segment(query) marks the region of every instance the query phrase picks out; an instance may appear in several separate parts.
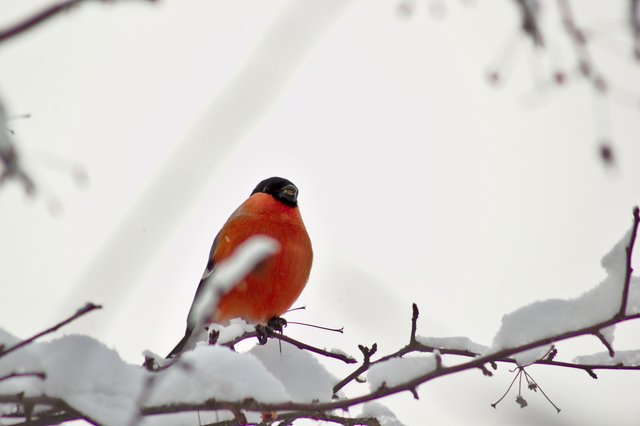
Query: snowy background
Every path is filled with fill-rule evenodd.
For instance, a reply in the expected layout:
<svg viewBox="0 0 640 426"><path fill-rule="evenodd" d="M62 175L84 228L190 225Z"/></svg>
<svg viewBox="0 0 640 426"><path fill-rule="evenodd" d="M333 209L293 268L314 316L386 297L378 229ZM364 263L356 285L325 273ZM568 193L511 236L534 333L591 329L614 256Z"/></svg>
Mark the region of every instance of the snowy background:
<svg viewBox="0 0 640 426"><path fill-rule="evenodd" d="M606 103L598 102L585 82L574 82L561 89L541 90L535 70L550 65L547 56L536 58L523 38L506 84L496 88L487 84L486 73L509 40L519 36L517 10L512 3L416 2L410 15L397 11L399 3L383 1L246 1L226 2L165 0L154 5L143 2L89 3L29 33L0 45L0 94L10 114L31 113L34 118L9 122L41 193L30 200L16 183L0 189L1 328L24 338L64 317L89 300L106 306L63 331L93 335L133 365L141 362L144 349L164 354L182 337L187 313L212 240L219 227L261 179L279 174L299 186L301 211L315 248L312 277L298 304L308 306L288 319L346 328L343 336L291 326L286 333L305 341L358 354L356 344L378 344L381 355L407 343L412 301L421 308L420 336L465 336L489 346L504 314L537 300L579 296L606 277L599 261L631 226L631 207L639 202L640 158L637 71L629 64L630 48L623 19L627 3L600 6L594 1L579 3L578 19L596 30L593 52L617 88ZM596 382L584 373L540 366L530 371L563 412L559 415L538 395L528 395L529 407L522 411L510 398L494 410L489 406L503 393L512 377L504 367L491 379L473 371L428 383L420 388L420 402L407 393L384 401L407 424L479 425L526 424L637 424L640 413L633 391L640 379L637 373L601 372ZM548 27L556 43L551 67L569 68L575 63L550 9ZM47 2L11 0L0 5L0 28ZM559 346L562 359L604 350L596 338L584 338ZM615 349L640 348L639 326L627 323L616 330ZM89 185L79 190L57 156L83 165L90 177ZM614 141L616 167L606 167L597 155L601 138ZM326 362L337 377L351 370ZM349 393L366 392L368 385L352 386Z"/></svg>

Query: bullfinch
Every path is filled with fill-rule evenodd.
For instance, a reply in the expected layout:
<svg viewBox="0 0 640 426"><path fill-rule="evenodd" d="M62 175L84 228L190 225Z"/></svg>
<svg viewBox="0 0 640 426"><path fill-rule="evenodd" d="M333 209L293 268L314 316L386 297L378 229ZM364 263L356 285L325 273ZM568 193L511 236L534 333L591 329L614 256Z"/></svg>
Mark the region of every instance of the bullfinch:
<svg viewBox="0 0 640 426"><path fill-rule="evenodd" d="M259 182L247 200L240 205L225 223L214 239L205 269L196 292L189 314L185 335L167 357L174 357L184 351L194 332L193 326L189 320L193 314L195 302L205 287L205 282L216 272L216 266L232 255L237 247L252 236L263 235L270 237L277 241L280 247L278 252L262 261L227 293L220 299L210 321L217 323L224 323L233 318L240 318L257 325L263 325L285 313L297 299L307 283L312 265L313 255L311 243L298 208L298 188L289 180L278 177L272 177Z"/></svg>

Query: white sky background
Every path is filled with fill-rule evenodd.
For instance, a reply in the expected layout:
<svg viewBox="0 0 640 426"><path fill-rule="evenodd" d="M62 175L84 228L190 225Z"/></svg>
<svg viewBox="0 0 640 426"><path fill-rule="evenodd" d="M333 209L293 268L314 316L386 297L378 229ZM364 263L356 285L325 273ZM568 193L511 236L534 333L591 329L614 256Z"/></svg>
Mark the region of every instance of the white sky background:
<svg viewBox="0 0 640 426"><path fill-rule="evenodd" d="M540 95L531 71L536 62L523 39L518 62L506 86L496 89L486 84L485 71L506 41L517 34L517 13L511 2L447 4L445 19L435 19L423 1L409 20L398 17L395 2L224 2L167 0L154 5L141 2L85 5L29 33L0 45L0 93L11 114L31 112L33 119L11 122L26 164L43 190L36 200L27 199L17 184L0 188L1 327L24 338L62 318L88 300L106 305L104 310L79 321L65 331L87 333L116 348L129 362L138 363L143 349L167 353L182 335L189 307L215 232L261 179L274 175L288 177L300 188L300 208L314 244L315 261L311 279L299 302L308 308L288 318L346 328L343 336L334 336L289 326L290 335L321 346L337 346L357 356L356 345L377 342L383 355L407 342L411 301L421 308L419 335L463 335L489 345L503 314L539 299L576 296L601 281L600 259L630 226L632 206L639 203L639 111L615 101L608 102L610 120L594 121L598 105L584 82ZM631 389L640 379L637 373L600 373L598 382L580 372L538 367L530 372L564 412L558 416L539 394L524 394L531 406L521 411L509 396L495 411L490 407L512 379L503 366L492 379L473 371L422 385L419 403L406 394L385 402L408 424L541 424L637 424L640 412ZM618 86L640 92L636 68L628 68L628 43L621 20L626 2L607 7L581 3L579 18L604 32L592 51ZM84 164L92 180L85 190L75 188L69 176L48 168L46 152ZM13 0L0 6L1 26L47 2ZM606 169L597 156L597 140L607 132L613 138L618 166ZM560 358L604 350L593 337L560 346ZM637 325L619 326L614 346L618 349L640 348ZM558 66L574 63L559 30L550 33L561 46L554 56ZM284 28L294 34L280 50L266 49L279 33L272 28ZM63 215L51 216L45 206L52 193L63 203ZM195 140L215 145L215 152L203 157ZM549 27L558 25L550 9Z"/></svg>

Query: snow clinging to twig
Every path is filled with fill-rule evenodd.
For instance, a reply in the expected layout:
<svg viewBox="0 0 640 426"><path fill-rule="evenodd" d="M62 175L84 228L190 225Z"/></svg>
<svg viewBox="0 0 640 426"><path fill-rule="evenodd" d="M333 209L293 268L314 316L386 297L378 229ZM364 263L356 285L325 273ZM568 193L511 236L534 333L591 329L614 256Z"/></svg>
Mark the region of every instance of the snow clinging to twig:
<svg viewBox="0 0 640 426"><path fill-rule="evenodd" d="M507 348L519 346L542 339L591 326L612 318L620 310L626 271L626 247L630 243L631 229L622 238L603 258L601 263L607 274L604 280L598 285L574 299L551 299L532 303L504 316L502 320L502 326L494 338L490 354ZM632 277L626 314L639 312L640 308L640 278ZM547 352L549 346L543 346L516 355L515 357L519 364L524 365L537 360ZM613 326L600 330L601 335L611 344L613 337Z"/></svg>

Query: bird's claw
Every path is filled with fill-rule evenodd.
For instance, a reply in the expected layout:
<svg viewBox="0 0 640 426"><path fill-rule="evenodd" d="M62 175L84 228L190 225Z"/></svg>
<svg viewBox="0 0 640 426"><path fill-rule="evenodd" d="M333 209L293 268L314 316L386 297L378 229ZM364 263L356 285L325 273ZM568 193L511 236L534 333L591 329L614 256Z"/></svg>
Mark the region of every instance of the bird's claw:
<svg viewBox="0 0 640 426"><path fill-rule="evenodd" d="M272 332L272 330L267 326L261 325L263 324L259 324L255 326L255 330L257 334L257 338L260 345L263 345L267 343L268 338Z"/></svg>
<svg viewBox="0 0 640 426"><path fill-rule="evenodd" d="M288 322L284 318L278 317L272 317L267 323L266 325L258 324L255 327L259 344L263 345L267 343L268 338L272 336L274 332L282 333Z"/></svg>
<svg viewBox="0 0 640 426"><path fill-rule="evenodd" d="M267 326L273 331L278 331L276 332L282 333L284 328L288 325L286 319L282 318L283 317L274 316L267 322Z"/></svg>

